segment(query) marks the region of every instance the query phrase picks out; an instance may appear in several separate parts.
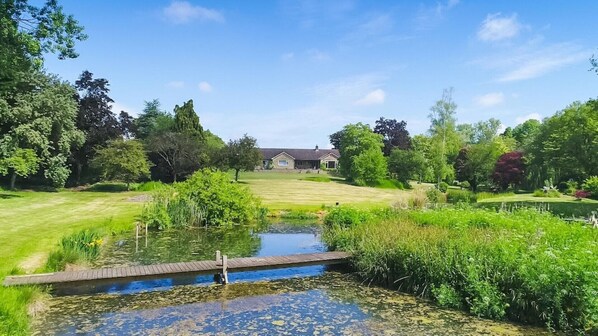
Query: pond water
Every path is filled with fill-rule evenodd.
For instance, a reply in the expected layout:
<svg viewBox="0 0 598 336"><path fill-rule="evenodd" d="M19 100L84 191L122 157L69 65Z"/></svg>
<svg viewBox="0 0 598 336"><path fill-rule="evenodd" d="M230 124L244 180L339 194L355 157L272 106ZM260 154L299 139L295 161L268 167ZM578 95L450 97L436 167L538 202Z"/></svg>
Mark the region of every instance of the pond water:
<svg viewBox="0 0 598 336"><path fill-rule="evenodd" d="M212 277L205 276L107 285L91 288L73 288L57 290L49 301L47 311L33 322L33 332L37 335L189 335L202 334L225 335L432 335L541 335L547 333L541 329L479 319L459 312L440 309L414 297L361 283L354 275L318 266L229 274L231 284L224 286L212 284ZM274 225L263 231L246 228L237 228L231 231L190 230L186 231L150 232L146 246L144 236L137 242L131 233L116 237L112 240L94 266L103 267L211 259L217 248L230 257L281 255L324 251L317 226Z"/></svg>

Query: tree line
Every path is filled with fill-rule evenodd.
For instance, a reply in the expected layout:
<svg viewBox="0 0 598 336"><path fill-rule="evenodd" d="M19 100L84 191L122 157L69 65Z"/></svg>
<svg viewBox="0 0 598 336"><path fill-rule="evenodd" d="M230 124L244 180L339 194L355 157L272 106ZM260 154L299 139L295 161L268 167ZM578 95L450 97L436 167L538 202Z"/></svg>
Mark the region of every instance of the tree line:
<svg viewBox="0 0 598 336"><path fill-rule="evenodd" d="M501 122L495 118L470 124L459 124L456 117L457 105L452 98L452 88L444 91L442 96L430 109L430 126L427 133L411 137L406 129L406 122L382 118L377 120L373 129L368 125L361 123L347 125L341 130L330 135L331 144L340 150L340 174L359 185L375 185L388 178L393 178L406 185L411 181L452 184L456 183L475 192L482 188L495 191L521 188L531 190L542 187L581 188L584 182L598 175L598 100L590 99L585 102L575 102L542 121L531 119L500 132Z"/></svg>
<svg viewBox="0 0 598 336"><path fill-rule="evenodd" d="M237 179L239 170L253 169L261 160L256 140L246 135L239 139L227 143L208 130L204 130L191 100L175 106L172 113L162 109L158 99L146 101L143 111L136 119L125 111L113 112L108 79L97 78L89 71L84 71L74 83L69 83L43 69L44 55L56 55L60 59L76 58L75 43L87 39L81 25L70 15L65 14L56 1L48 0L41 6L30 5L27 0L2 0L0 4L0 96L0 178L13 189L16 183L57 187L80 185L107 179L121 180L129 183L143 178L173 182L187 178L195 171L208 167L235 169Z"/></svg>

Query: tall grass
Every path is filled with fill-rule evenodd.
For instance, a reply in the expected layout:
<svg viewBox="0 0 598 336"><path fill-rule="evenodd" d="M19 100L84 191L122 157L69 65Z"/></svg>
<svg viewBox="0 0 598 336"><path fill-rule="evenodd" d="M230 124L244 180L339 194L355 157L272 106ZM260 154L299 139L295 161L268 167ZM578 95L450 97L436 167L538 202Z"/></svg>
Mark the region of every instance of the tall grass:
<svg viewBox="0 0 598 336"><path fill-rule="evenodd" d="M100 252L100 247L103 243L100 233L96 231L87 230L83 230L64 237L61 239L58 250L51 252L46 263L45 270L48 271L59 271L64 270L67 264L73 264L79 261L91 261L98 257Z"/></svg>
<svg viewBox="0 0 598 336"><path fill-rule="evenodd" d="M477 192L476 195L477 200L489 199L493 198L504 197L515 196L515 193L513 192L491 193L493 192Z"/></svg>
<svg viewBox="0 0 598 336"><path fill-rule="evenodd" d="M595 334L598 330L598 270L596 259L598 252L598 231L578 225L570 225L549 214L526 209L518 210L512 213L497 212L465 207L461 209L387 211L374 213L369 221L348 225L338 222L333 218L324 220L327 226L323 237L331 248L350 251L354 254L354 266L366 280L432 299L442 306L464 309L478 316L496 319L506 318L532 324L544 324L550 328L582 333Z"/></svg>

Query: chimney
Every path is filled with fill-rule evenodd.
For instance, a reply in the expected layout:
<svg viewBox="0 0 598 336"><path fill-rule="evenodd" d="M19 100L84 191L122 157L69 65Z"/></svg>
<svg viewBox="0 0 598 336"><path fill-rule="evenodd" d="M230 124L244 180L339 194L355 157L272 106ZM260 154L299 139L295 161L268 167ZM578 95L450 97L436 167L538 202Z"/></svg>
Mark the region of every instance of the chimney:
<svg viewBox="0 0 598 336"><path fill-rule="evenodd" d="M317 144L315 147L315 150L316 152L319 151L319 148Z"/></svg>

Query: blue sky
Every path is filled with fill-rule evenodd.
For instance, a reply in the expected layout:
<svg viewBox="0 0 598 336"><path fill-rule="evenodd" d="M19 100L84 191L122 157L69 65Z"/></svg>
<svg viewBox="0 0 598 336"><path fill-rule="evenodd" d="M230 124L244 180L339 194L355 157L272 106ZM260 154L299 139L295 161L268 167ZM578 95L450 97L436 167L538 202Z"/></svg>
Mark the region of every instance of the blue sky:
<svg viewBox="0 0 598 336"><path fill-rule="evenodd" d="M381 116L406 121L411 135L427 131L429 108L441 97L443 88L454 87L458 122L473 122L493 117L501 120L504 126L512 126L529 118L546 118L574 101L598 97L598 75L588 71L590 55L598 52L598 1L475 1L471 0L415 1L154 1L62 0L61 5L85 26L89 39L76 45L80 58L63 61L48 56L45 68L73 82L84 69L109 80L116 111L123 109L135 114L142 110L144 101L159 98L166 110L192 98L202 124L226 140L247 134L256 137L262 147L330 147L327 136L347 123L362 122L372 124Z"/></svg>

